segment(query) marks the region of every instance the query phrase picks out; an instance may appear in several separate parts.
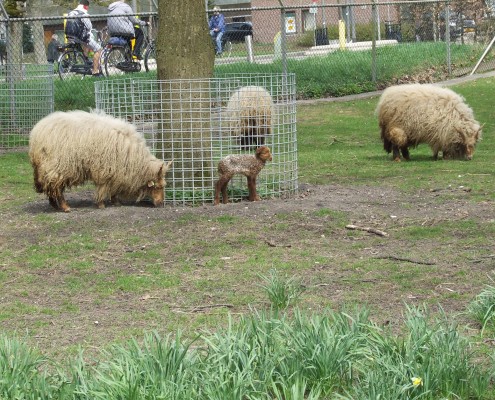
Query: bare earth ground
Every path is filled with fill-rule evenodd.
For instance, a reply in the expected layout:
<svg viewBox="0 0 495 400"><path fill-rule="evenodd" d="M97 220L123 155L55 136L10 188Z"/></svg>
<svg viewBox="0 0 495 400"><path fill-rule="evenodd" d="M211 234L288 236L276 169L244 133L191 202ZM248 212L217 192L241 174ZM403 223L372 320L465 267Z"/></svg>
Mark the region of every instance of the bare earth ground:
<svg viewBox="0 0 495 400"><path fill-rule="evenodd" d="M95 209L91 191L85 190L66 194L73 211L67 214L53 211L46 200L40 196L13 211L0 215L4 226L0 234L0 249L12 251L14 260L32 246L73 243L68 256L70 262L91 263L89 267L69 268L64 260L52 262L49 257L39 269L21 265L0 265L0 272L12 273L0 296L2 304L33 307L32 313L23 309L22 316L5 319L1 325L8 331L29 332L32 341L49 354L79 345L96 349L108 343L153 329L166 333L178 328L196 330L206 315L213 318L210 329L226 324L226 312L237 314L249 312L250 307L266 307L266 301L260 293L258 273L266 274L270 266L257 260L254 253L269 259L272 265L300 278L307 289L302 298L302 307L314 310L351 304L365 305L371 309L373 318L378 324L398 325L406 303L419 305L426 303L434 307L438 302L451 315L464 311L468 303L493 276L495 268L494 237L486 237L486 246L470 245L468 239L451 232L446 240L406 240L396 238L403 231L416 226L434 229L438 225L451 221L453 226L464 221L485 224L495 224L495 208L493 202L473 202L468 188L447 188L408 195L384 186L313 186L302 184L299 195L292 199L276 199L214 206L150 208L147 204ZM122 275L150 279L150 283L142 290L118 286ZM96 243L95 248L81 254L77 248L78 238L89 234ZM365 231L351 231L345 227L349 224L384 231L388 237ZM153 276L157 269L161 275L170 273L171 285L161 281L153 285ZM138 256L148 251L154 254L153 262ZM56 219L45 225L46 214ZM105 283L114 290L105 292ZM101 251L98 243L106 244Z"/></svg>

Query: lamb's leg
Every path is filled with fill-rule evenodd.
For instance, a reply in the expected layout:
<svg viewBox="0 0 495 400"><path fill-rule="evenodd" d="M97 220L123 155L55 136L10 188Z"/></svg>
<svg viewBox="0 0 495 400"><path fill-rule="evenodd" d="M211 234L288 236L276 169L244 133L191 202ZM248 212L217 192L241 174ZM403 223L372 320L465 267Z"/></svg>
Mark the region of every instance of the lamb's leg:
<svg viewBox="0 0 495 400"><path fill-rule="evenodd" d="M228 202L228 195L227 191L229 180L230 182L230 176L229 178L225 180L221 187L222 196L222 200L223 204L227 204Z"/></svg>
<svg viewBox="0 0 495 400"><path fill-rule="evenodd" d="M408 147L402 147L401 150L402 155L404 159L408 161L410 160L410 156L409 152Z"/></svg>
<svg viewBox="0 0 495 400"><path fill-rule="evenodd" d="M228 202L227 185L231 178L231 176L221 176L217 182L215 186L215 192L214 205L218 205L220 202L220 191L222 194L222 199L224 204L227 204Z"/></svg>
<svg viewBox="0 0 495 400"><path fill-rule="evenodd" d="M214 205L218 205L220 203L220 199L221 185L220 179L216 182L215 187L214 204Z"/></svg>
<svg viewBox="0 0 495 400"><path fill-rule="evenodd" d="M258 201L261 199L260 198L257 193L256 188L256 176L252 177L253 176L247 176L248 187L249 193L249 201Z"/></svg>

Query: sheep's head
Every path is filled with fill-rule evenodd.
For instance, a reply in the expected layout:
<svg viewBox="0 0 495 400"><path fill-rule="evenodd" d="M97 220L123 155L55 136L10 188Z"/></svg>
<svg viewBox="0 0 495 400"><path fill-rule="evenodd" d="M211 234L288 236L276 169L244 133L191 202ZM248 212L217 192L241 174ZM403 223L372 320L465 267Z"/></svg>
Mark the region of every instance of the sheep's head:
<svg viewBox="0 0 495 400"><path fill-rule="evenodd" d="M167 163L163 162L158 163L158 168L155 179L148 181L146 185L144 196L151 198L152 202L155 207L163 207L164 203L164 189L166 185L165 176L173 161Z"/></svg>
<svg viewBox="0 0 495 400"><path fill-rule="evenodd" d="M266 146L260 146L256 151L256 157L264 162L268 161L272 161L272 157L270 149Z"/></svg>
<svg viewBox="0 0 495 400"><path fill-rule="evenodd" d="M481 140L482 132L482 127L484 126L475 125L475 129L473 131L471 135L469 135L465 138L466 158L469 160L471 160L474 154L475 147L478 141Z"/></svg>
<svg viewBox="0 0 495 400"><path fill-rule="evenodd" d="M467 130L467 134L460 131L460 141L452 143L451 146L443 151L443 159L462 159L471 160L474 154L475 149L477 142L481 139L482 131L482 127L475 123L472 128Z"/></svg>

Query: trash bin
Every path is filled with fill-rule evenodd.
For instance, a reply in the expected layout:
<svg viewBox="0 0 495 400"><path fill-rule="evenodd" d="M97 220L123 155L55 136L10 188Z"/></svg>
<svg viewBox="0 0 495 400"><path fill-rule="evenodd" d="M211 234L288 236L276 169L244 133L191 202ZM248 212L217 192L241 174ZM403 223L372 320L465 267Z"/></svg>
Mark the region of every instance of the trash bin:
<svg viewBox="0 0 495 400"><path fill-rule="evenodd" d="M401 29L401 25L398 23L394 23L390 21L385 21L385 36L387 40L396 40L399 42L403 41L402 40Z"/></svg>
<svg viewBox="0 0 495 400"><path fill-rule="evenodd" d="M327 28L318 28L316 29L315 30L315 45L318 46L328 45L329 44Z"/></svg>

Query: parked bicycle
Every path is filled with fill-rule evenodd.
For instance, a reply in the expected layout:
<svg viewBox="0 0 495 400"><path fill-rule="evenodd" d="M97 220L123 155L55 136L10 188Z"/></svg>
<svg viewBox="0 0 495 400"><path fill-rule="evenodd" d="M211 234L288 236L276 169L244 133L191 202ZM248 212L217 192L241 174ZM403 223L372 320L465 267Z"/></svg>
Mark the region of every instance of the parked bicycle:
<svg viewBox="0 0 495 400"><path fill-rule="evenodd" d="M106 76L112 76L141 71L141 62L133 57L132 52L133 42L131 38L116 36L112 36L107 41L102 54L102 65L103 71ZM149 38L149 30L144 33L143 47L145 47L143 61L146 72L156 67L155 53L155 41ZM108 32L105 27L103 31L103 37Z"/></svg>

